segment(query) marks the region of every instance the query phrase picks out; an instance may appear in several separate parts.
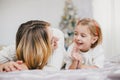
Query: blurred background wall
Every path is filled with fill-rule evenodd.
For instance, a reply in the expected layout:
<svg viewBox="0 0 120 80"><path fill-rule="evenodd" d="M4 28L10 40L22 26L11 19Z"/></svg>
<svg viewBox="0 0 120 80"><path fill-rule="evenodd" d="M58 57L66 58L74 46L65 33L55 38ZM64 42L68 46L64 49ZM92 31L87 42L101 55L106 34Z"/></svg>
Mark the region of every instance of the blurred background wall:
<svg viewBox="0 0 120 80"><path fill-rule="evenodd" d="M64 14L65 0L0 0L0 45L10 45L15 43L15 35L18 28L20 24L29 20L34 20L38 19L39 20L45 20L51 23L52 27L60 28L59 27L61 26L59 26L61 19ZM103 32L103 46L106 52L106 54L104 54L108 57L115 55L120 54L119 46L120 44L120 37L119 33L120 27L120 4L120 0L74 0L72 1L77 10L77 17L80 18L88 17L96 19L100 24Z"/></svg>

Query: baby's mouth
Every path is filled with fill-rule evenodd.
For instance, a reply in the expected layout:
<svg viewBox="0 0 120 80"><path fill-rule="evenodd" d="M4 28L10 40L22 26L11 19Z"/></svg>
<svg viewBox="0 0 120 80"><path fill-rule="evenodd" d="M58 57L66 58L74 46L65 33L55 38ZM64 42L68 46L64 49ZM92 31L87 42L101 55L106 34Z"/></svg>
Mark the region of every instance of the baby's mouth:
<svg viewBox="0 0 120 80"><path fill-rule="evenodd" d="M83 45L83 43L76 43L78 46Z"/></svg>

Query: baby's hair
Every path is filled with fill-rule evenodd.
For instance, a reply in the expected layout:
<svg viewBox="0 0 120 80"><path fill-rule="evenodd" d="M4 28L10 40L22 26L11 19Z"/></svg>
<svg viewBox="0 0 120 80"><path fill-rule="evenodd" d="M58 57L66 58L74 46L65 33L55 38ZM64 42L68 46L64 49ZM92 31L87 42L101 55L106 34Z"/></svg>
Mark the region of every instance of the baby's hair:
<svg viewBox="0 0 120 80"><path fill-rule="evenodd" d="M84 18L84 19L79 20L77 24L77 26L81 25L86 26L88 26L89 31L90 29L91 35L96 36L98 36L98 40L93 44L92 44L91 48L93 48L97 46L97 45L102 43L102 32L99 24L93 19L88 18Z"/></svg>

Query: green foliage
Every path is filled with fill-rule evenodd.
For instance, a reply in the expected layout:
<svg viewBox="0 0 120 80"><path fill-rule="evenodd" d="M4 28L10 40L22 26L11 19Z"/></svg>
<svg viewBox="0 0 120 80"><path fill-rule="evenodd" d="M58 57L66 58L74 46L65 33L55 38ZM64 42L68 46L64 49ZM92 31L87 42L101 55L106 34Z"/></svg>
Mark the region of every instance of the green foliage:
<svg viewBox="0 0 120 80"><path fill-rule="evenodd" d="M60 27L59 28L64 32L65 36L65 47L67 48L72 42L73 37L74 33L74 27L76 26L77 18L77 11L73 4L72 0L66 0L64 10L64 15L63 15L60 23Z"/></svg>

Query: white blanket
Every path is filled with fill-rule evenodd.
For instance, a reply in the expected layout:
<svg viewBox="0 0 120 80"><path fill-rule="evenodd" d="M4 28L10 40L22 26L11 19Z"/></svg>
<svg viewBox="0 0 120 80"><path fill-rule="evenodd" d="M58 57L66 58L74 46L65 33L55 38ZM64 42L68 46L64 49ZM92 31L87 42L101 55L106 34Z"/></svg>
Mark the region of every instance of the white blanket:
<svg viewBox="0 0 120 80"><path fill-rule="evenodd" d="M116 56L116 57L111 58L105 61L105 65L104 68L100 69L87 69L71 70L67 70L55 71L57 72L53 71L49 71L33 70L18 71L14 72L1 72L0 75L0 80L120 80L120 56Z"/></svg>

